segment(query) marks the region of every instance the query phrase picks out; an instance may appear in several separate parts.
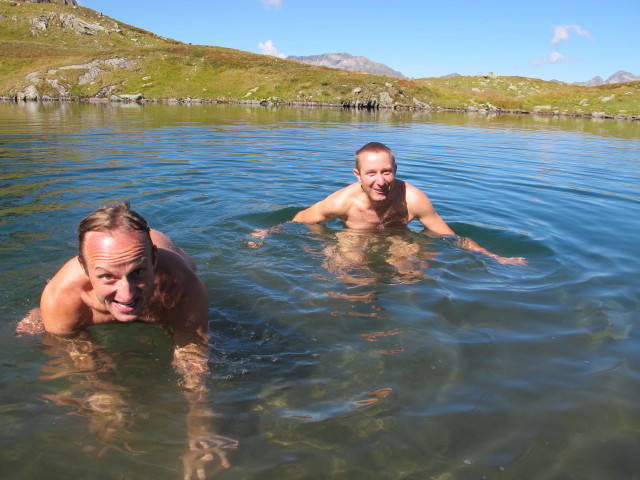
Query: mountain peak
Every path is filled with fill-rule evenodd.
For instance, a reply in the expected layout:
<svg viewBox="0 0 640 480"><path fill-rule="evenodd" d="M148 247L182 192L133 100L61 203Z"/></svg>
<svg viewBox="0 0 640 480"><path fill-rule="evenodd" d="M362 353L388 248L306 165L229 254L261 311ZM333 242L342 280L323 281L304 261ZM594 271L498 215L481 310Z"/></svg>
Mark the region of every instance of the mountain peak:
<svg viewBox="0 0 640 480"><path fill-rule="evenodd" d="M394 70L383 64L375 62L363 56L356 56L346 53L326 53L326 54L306 56L288 56L287 59L313 65L367 73L379 75L383 75L401 78L406 78L402 73Z"/></svg>
<svg viewBox="0 0 640 480"><path fill-rule="evenodd" d="M606 81L601 78L603 77L597 76L586 82L576 82L575 85L588 86L597 86L607 84L611 84L628 82L633 81L640 81L640 76L635 75L631 73L621 70L619 70L608 78Z"/></svg>

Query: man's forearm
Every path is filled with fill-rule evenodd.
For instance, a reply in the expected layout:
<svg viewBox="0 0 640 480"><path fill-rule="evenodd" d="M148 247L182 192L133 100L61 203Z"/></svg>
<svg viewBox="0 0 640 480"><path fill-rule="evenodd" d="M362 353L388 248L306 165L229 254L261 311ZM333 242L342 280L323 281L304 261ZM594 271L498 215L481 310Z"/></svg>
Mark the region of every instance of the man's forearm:
<svg viewBox="0 0 640 480"><path fill-rule="evenodd" d="M478 252L495 259L500 263L505 264L509 264L526 265L526 259L522 257L504 257L497 255L482 247L474 241L466 237L462 237L458 236L457 245L461 248L472 251Z"/></svg>

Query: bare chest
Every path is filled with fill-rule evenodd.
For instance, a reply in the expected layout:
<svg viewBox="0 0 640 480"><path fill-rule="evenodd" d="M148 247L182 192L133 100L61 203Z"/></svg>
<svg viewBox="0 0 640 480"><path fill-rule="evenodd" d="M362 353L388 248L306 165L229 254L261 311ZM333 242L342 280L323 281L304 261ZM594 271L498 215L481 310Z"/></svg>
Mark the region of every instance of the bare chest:
<svg viewBox="0 0 640 480"><path fill-rule="evenodd" d="M360 229L369 228L402 227L409 223L408 213L406 207L402 205L392 204L386 208L377 210L367 206L355 205L348 213L344 221L347 227Z"/></svg>

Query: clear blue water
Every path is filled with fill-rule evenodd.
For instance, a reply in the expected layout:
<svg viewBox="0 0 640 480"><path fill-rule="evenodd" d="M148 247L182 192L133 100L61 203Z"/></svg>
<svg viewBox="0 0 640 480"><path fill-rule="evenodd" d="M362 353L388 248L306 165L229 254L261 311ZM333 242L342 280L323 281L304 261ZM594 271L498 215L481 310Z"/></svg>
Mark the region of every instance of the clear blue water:
<svg viewBox="0 0 640 480"><path fill-rule="evenodd" d="M240 442L227 470L211 467L208 478L232 479L367 478L394 479L626 479L640 476L640 367L640 254L640 124L563 118L209 106L32 104L0 103L0 426L0 469L4 478L182 479L181 455L186 452L185 401L171 365L171 338L150 325L108 326L91 332L115 368L106 372L80 368L40 337L16 337L15 325L37 303L42 287L75 251L77 222L102 203L127 199L154 227L169 235L195 259L209 295L211 339L210 404L218 433ZM317 230L287 222L298 211L352 181L352 153L368 141L382 141L396 151L400 177L424 190L451 228L499 254L528 257L527 267L506 266L425 234L417 223L406 231L372 235L348 231L334 221ZM101 414L77 406L106 384L122 393L128 408L117 437L107 442L96 433ZM257 248L251 248L253 230L281 225Z"/></svg>

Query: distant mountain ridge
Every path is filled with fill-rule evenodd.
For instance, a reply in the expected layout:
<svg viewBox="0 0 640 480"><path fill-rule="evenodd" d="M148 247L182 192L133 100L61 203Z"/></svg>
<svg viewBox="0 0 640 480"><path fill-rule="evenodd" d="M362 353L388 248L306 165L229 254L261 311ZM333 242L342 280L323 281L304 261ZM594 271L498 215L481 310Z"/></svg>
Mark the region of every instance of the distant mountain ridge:
<svg viewBox="0 0 640 480"><path fill-rule="evenodd" d="M633 81L640 81L640 76L621 70L612 75L605 81L599 75L586 82L574 82L575 85L586 86L596 86L608 84L612 84L628 82Z"/></svg>
<svg viewBox="0 0 640 480"><path fill-rule="evenodd" d="M378 75L382 75L400 78L407 78L401 72L394 70L383 64L375 62L363 56L356 56L346 53L330 53L326 54L307 56L288 56L286 60L292 60L317 66L322 66L351 71L356 71Z"/></svg>

